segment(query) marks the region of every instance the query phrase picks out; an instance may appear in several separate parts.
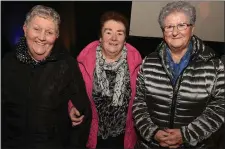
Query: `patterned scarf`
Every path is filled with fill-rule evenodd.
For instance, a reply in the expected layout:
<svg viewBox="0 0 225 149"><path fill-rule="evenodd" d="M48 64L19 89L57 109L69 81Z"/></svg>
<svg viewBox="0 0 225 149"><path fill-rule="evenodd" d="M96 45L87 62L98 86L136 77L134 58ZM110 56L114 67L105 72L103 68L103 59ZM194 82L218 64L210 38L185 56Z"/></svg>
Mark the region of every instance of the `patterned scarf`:
<svg viewBox="0 0 225 149"><path fill-rule="evenodd" d="M97 77L97 81L99 85L101 90L102 96L113 97L112 105L115 106L122 106L123 101L124 97L124 92L126 87L124 83L123 83L125 80L125 76L127 68L126 61L127 50L124 45L124 47L122 51L122 54L118 61L117 61L110 63L106 63L106 61L103 57L102 53L101 52L101 48L99 45L96 50L96 69L95 69ZM117 73L116 76L116 81L113 92L110 92L109 86L109 82L106 76L106 74L105 70L109 70L114 71Z"/></svg>
<svg viewBox="0 0 225 149"><path fill-rule="evenodd" d="M18 60L24 63L33 65L34 66L39 65L40 62L36 61L32 58L28 52L28 48L26 43L26 39L25 37L21 37L17 45L16 46L16 56Z"/></svg>

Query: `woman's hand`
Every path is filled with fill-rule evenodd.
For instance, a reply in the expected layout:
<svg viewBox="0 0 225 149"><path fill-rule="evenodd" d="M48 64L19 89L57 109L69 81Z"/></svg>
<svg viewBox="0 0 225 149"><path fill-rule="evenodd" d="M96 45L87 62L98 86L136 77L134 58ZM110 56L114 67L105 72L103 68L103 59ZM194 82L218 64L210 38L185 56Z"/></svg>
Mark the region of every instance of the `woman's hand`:
<svg viewBox="0 0 225 149"><path fill-rule="evenodd" d="M166 129L165 131L170 134L166 137L162 139L165 143L169 145L169 148L177 148L183 143L182 136L180 129Z"/></svg>
<svg viewBox="0 0 225 149"><path fill-rule="evenodd" d="M168 135L169 137L169 133L166 132L162 130L158 130L155 135L154 138L158 143L159 141L160 146L164 147L168 147L169 145L166 143L164 137L165 139Z"/></svg>
<svg viewBox="0 0 225 149"><path fill-rule="evenodd" d="M83 121L84 115L81 116L79 111L74 107L72 107L70 111L70 115L69 113L70 117L70 118L72 122L72 126L76 126L82 123Z"/></svg>
<svg viewBox="0 0 225 149"><path fill-rule="evenodd" d="M171 135L169 137L168 135L168 140L166 141L167 143L172 145L173 144L182 144L183 143L182 136L180 129L166 129L165 131Z"/></svg>
<svg viewBox="0 0 225 149"><path fill-rule="evenodd" d="M182 138L182 137L181 133L179 129L168 129L164 130L160 130L155 134L154 139L159 142L160 146L164 147L173 148L177 148L183 143Z"/></svg>

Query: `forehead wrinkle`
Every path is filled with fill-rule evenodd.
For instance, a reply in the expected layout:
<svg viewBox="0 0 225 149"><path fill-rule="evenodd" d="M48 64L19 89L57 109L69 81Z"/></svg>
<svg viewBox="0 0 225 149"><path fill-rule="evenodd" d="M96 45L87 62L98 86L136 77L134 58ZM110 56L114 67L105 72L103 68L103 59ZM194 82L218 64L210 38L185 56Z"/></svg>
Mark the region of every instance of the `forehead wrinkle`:
<svg viewBox="0 0 225 149"><path fill-rule="evenodd" d="M31 26L40 28L44 29L43 28L42 24L39 24L35 22L30 21L32 22L28 22L30 23L26 25L29 26ZM48 30L57 31L57 26L52 27L51 25L48 25L47 28L44 27L45 30ZM54 21L53 24L55 25ZM51 21L50 19L49 21Z"/></svg>
<svg viewBox="0 0 225 149"><path fill-rule="evenodd" d="M173 17L171 16L169 16L173 18L168 19L167 17L164 21L164 23L166 26L171 25L175 25L187 23L188 25L189 21L188 18L184 17L186 18L178 17Z"/></svg>

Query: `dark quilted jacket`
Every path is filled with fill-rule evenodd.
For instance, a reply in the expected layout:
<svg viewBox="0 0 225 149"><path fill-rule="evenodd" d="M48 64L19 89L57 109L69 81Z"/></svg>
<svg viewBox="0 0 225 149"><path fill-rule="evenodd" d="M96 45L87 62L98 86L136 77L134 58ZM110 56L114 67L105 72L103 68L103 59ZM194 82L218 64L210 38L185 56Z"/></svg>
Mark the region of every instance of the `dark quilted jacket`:
<svg viewBox="0 0 225 149"><path fill-rule="evenodd" d="M55 47L49 57L39 64L35 64L26 53L27 47L22 39L21 42L13 52L6 55L2 62L2 138L2 148L33 149L53 149L57 148L61 149L69 145L69 139L70 133L75 131L70 130L71 123L69 119L67 104L70 98L76 106L86 117L91 116L91 110L89 101L85 91L85 86L81 74L74 58L73 58L63 50ZM86 125L82 135L86 137L78 143L85 145L89 134L90 121L83 124ZM81 136L75 137L72 138L82 138ZM80 135L74 133L72 135Z"/></svg>
<svg viewBox="0 0 225 149"><path fill-rule="evenodd" d="M165 53L166 44L163 41L159 46L157 52L153 52L144 59L137 81L137 92L133 107L133 113L135 121L135 125L140 135L137 147L142 148L158 148L159 144L152 138L157 129L170 128L177 128L181 130L182 135L185 148L206 148L213 147L212 137L211 139L212 134L218 130L224 122L225 104L225 88L224 90L225 83L224 66L220 60L216 58L214 52L209 47L205 46L201 40L194 35L191 40L193 48L191 59L187 67L183 71L176 82L177 83L173 86L171 82L172 75L169 70L169 67L166 62Z"/></svg>

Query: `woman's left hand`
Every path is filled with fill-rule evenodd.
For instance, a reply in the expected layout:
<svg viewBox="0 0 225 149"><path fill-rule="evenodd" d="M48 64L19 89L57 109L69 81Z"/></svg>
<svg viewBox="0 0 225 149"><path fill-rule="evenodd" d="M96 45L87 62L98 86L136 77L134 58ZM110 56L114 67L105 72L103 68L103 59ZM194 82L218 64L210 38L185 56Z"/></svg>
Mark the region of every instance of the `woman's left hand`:
<svg viewBox="0 0 225 149"><path fill-rule="evenodd" d="M169 145L169 148L176 148L183 143L182 136L180 129L166 129L165 131L171 135L167 135L169 136L163 139L165 139L165 143Z"/></svg>

